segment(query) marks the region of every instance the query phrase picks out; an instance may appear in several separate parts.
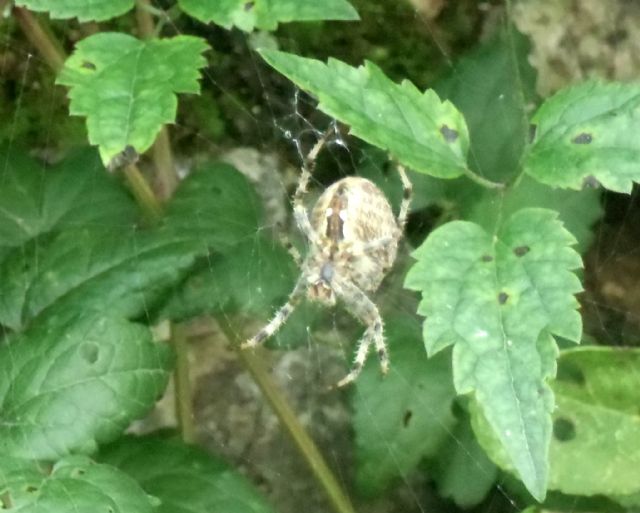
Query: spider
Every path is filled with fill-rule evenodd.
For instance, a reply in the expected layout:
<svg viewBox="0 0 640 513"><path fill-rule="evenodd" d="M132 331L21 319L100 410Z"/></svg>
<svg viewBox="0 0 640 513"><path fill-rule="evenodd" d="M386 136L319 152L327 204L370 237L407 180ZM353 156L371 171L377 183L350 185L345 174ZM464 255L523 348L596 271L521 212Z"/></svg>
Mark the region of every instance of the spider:
<svg viewBox="0 0 640 513"><path fill-rule="evenodd" d="M329 186L321 195L312 210L310 218L303 202L317 157L327 140L328 131L319 140L303 160L301 174L293 201L294 218L298 227L307 240L309 249L305 259L289 244L289 249L301 270L301 274L286 302L276 313L272 320L244 344L242 348L254 347L264 342L282 326L305 295L311 300L333 306L339 298L351 314L365 325L366 329L358 344L353 365L349 373L337 383L337 387L342 387L356 380L361 371L370 348L373 344L378 354L382 374L387 374L389 367L389 359L383 333L383 322L377 307L367 294L375 291L395 260L398 244L402 236L412 195L412 186L403 167L397 166L403 186L403 198L397 218L393 214L390 204L380 189L369 180L358 177L346 177Z"/></svg>

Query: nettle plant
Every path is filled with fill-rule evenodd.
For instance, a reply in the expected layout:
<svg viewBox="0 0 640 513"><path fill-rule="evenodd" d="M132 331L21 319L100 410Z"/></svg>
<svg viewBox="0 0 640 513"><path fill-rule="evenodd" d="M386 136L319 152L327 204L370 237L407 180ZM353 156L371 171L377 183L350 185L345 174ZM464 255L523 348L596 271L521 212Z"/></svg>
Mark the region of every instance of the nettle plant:
<svg viewBox="0 0 640 513"><path fill-rule="evenodd" d="M411 169L416 210L430 204L453 204L460 219L440 224L414 252L404 285L422 296L416 313L423 321L422 334L407 315L386 318L386 335L391 348L391 374L382 381L375 362L365 368L352 393L357 460L356 485L366 495L381 494L393 481L427 461L441 494L464 506L479 503L496 481L498 467L519 478L534 499L544 501L548 489L578 496L604 495L625 505L639 492L639 352L602 347L571 348L582 339L582 324L575 295L581 291L579 252L588 242L591 224L600 216L597 187L628 193L640 176L640 89L637 85L591 81L562 90L535 108L534 73L526 63L527 45L512 28L508 28L462 61L431 90L421 91L410 82L395 83L370 61L357 68L331 58L327 63L271 49L256 50L267 63L318 100L318 109L349 127L351 134L389 154L389 159ZM150 409L163 392L176 361L171 347L153 340L149 326L200 314L242 309L251 292L237 287L253 265L282 266L285 253L255 239L262 217L259 198L245 177L226 164L212 163L184 178L162 211L131 163L131 156L149 151L165 124L175 121L178 93L197 94L208 43L194 36L159 37L146 29L146 38L102 31L79 40L71 56L57 60L55 47L27 32L56 70L56 83L68 87L70 115L86 117L88 140L100 152L77 151L47 170L17 149L17 140L2 148L0 183L0 323L5 328L0 360L0 509L33 512L103 507L108 511L273 511L248 482L216 458L167 435L122 436L128 425ZM229 28L272 31L282 22L329 19L358 20L358 15L346 1L233 1L179 0L171 12ZM47 12L53 18L105 21L134 9L134 1L15 0L15 18L34 21L28 9ZM285 263L288 280L267 276L261 314L266 318L295 279ZM104 167L124 166L137 203ZM187 288L190 279L206 276L207 290L195 299ZM167 14L139 1L138 16L149 21ZM247 243L263 245L261 262L252 262ZM333 503L340 512L352 508L333 488ZM138 229L142 209L153 226Z"/></svg>

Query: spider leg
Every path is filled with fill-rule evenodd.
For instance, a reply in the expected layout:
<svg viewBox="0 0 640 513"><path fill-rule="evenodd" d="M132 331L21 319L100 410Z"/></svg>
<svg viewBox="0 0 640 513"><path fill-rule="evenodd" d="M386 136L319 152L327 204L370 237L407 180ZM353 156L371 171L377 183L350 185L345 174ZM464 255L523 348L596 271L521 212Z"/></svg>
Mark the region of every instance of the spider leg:
<svg viewBox="0 0 640 513"><path fill-rule="evenodd" d="M312 245L319 245L319 238L313 228L309 219L307 210L303 203L303 199L307 191L309 182L314 169L316 160L319 153L325 144L330 132L328 130L316 143L307 155L303 158L302 171L293 199L293 208L295 221L301 231Z"/></svg>
<svg viewBox="0 0 640 513"><path fill-rule="evenodd" d="M285 322L301 301L304 296L306 289L306 276L303 274L298 280L286 303L279 309L269 323L261 329L258 333L241 345L241 349L256 347L261 344L275 333Z"/></svg>
<svg viewBox="0 0 640 513"><path fill-rule="evenodd" d="M355 284L345 280L335 279L332 283L333 290L345 303L347 309L368 327L359 342L354 363L350 372L336 386L341 387L355 381L362 370L370 345L374 343L379 359L382 373L387 374L389 367L389 357L383 334L383 322L377 307Z"/></svg>
<svg viewBox="0 0 640 513"><path fill-rule="evenodd" d="M403 198L401 203L397 220L398 227L400 228L400 237L403 232L406 223L409 211L409 207L412 199L412 184L407 175L405 169L402 165L398 164L397 167L403 186Z"/></svg>
<svg viewBox="0 0 640 513"><path fill-rule="evenodd" d="M298 250L293 244L287 235L282 232L279 236L280 241L287 251L290 254L298 268L302 268L303 260L302 256Z"/></svg>

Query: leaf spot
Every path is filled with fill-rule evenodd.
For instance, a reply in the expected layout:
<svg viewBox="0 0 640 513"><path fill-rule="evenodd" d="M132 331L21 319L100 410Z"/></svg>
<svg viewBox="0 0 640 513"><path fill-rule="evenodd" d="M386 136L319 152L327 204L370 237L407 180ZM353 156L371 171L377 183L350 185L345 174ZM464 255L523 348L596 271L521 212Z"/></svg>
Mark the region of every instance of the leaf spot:
<svg viewBox="0 0 640 513"><path fill-rule="evenodd" d="M530 251L530 247L525 245L517 247L513 249L513 251L515 255L519 257L523 256L529 252Z"/></svg>
<svg viewBox="0 0 640 513"><path fill-rule="evenodd" d="M553 428L553 434L556 439L561 442L569 441L575 439L576 435L575 423L568 419L560 417L554 421Z"/></svg>
<svg viewBox="0 0 640 513"><path fill-rule="evenodd" d="M533 143L533 142L535 139L536 134L537 130L537 125L535 124L530 124L529 127L528 137L529 143Z"/></svg>
<svg viewBox="0 0 640 513"><path fill-rule="evenodd" d="M459 135L457 131L448 127L446 124L443 124L440 129L440 131L446 142L452 142L456 141Z"/></svg>
<svg viewBox="0 0 640 513"><path fill-rule="evenodd" d="M413 414L412 410L406 410L403 419L403 423L404 427L408 427L408 425L413 415Z"/></svg>
<svg viewBox="0 0 640 513"><path fill-rule="evenodd" d="M584 132L574 138L572 141L575 144L590 144L592 141L592 135L588 133Z"/></svg>
<svg viewBox="0 0 640 513"><path fill-rule="evenodd" d="M251 1L244 3L244 10L248 12L248 11L252 10L255 5L255 2Z"/></svg>
<svg viewBox="0 0 640 513"><path fill-rule="evenodd" d="M509 297L509 295L508 294L504 292L500 292L498 295L498 302L502 305L506 303Z"/></svg>
<svg viewBox="0 0 640 513"><path fill-rule="evenodd" d="M99 347L94 343L88 342L90 343L84 343L80 348L80 353L82 357L86 362L90 364L94 364L98 360L99 354Z"/></svg>
<svg viewBox="0 0 640 513"><path fill-rule="evenodd" d="M590 176L585 177L583 181L583 189L592 188L590 189L595 189L599 187L600 183L594 176L590 175Z"/></svg>
<svg viewBox="0 0 640 513"><path fill-rule="evenodd" d="M493 257L490 255L486 254L482 256L481 259L484 262L489 262L493 261Z"/></svg>
<svg viewBox="0 0 640 513"><path fill-rule="evenodd" d="M95 65L95 64L91 63L93 62L87 61L86 60L82 62L81 67L90 70L95 70L97 69Z"/></svg>
<svg viewBox="0 0 640 513"><path fill-rule="evenodd" d="M34 485L29 485L25 486L24 490L29 493L33 493L38 491L38 487Z"/></svg>

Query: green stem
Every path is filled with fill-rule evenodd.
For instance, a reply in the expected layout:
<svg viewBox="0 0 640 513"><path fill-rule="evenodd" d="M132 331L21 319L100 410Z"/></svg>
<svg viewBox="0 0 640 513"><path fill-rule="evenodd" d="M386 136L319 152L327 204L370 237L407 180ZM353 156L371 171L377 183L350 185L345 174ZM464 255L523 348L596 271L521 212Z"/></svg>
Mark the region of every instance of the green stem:
<svg viewBox="0 0 640 513"><path fill-rule="evenodd" d="M39 52L45 61L56 73L63 67L66 56L61 46L52 36L47 29L31 12L24 8L18 7L14 7L12 11L13 15L18 22L24 34L29 41Z"/></svg>
<svg viewBox="0 0 640 513"><path fill-rule="evenodd" d="M178 184L178 179L175 168L168 130L166 126L162 126L153 146L152 156L154 163L158 184L158 193L160 197L165 200L171 197ZM136 5L136 15L137 23L140 35L143 39L152 39L155 35L155 25L152 14L153 10L149 0L137 0Z"/></svg>
<svg viewBox="0 0 640 513"><path fill-rule="evenodd" d="M188 348L188 340L186 331L184 326L176 323L172 325L172 343L174 347L176 355L176 368L174 372L175 398L175 409L182 440L188 443L194 443L196 439L192 403L191 383L189 373Z"/></svg>
<svg viewBox="0 0 640 513"><path fill-rule="evenodd" d="M223 318L218 318L221 329L237 353L240 359L259 387L282 425L286 430L301 454L307 462L316 478L327 494L337 513L356 513L349 499L341 488L337 480L329 468L313 440L298 420L293 410L275 384L259 358L250 351L240 349L239 339L236 332L227 320Z"/></svg>
<svg viewBox="0 0 640 513"><path fill-rule="evenodd" d="M124 174L139 205L152 223L158 222L162 215L162 207L140 171L135 164L129 164L124 169Z"/></svg>
<svg viewBox="0 0 640 513"><path fill-rule="evenodd" d="M484 178L467 168L465 168L464 172L465 176L466 176L476 183L486 188L493 189L504 189L506 184L498 182L494 182Z"/></svg>

